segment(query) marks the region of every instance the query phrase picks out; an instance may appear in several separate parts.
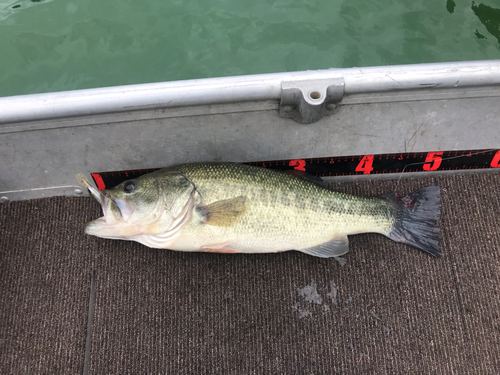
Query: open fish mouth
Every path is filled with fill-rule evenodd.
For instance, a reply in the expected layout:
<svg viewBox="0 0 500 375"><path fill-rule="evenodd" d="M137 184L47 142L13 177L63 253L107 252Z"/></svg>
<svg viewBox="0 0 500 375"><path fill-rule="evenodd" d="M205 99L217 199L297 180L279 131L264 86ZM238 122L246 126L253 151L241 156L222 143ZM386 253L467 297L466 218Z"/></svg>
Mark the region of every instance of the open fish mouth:
<svg viewBox="0 0 500 375"><path fill-rule="evenodd" d="M100 191L90 184L83 173L78 173L76 177L79 184L84 187L87 188L90 193L101 205L103 212L103 216L91 223L100 222L100 224L115 224L121 221L123 217L122 212L118 204L112 198L108 193L104 191ZM123 203L120 205L127 211L129 211ZM131 214L126 212L126 216Z"/></svg>
<svg viewBox="0 0 500 375"><path fill-rule="evenodd" d="M88 189L91 195L101 204L103 215L101 218L97 219L106 224L111 225L116 224L121 221L123 217L122 212L119 206L112 198L107 192L102 192L91 186L88 186Z"/></svg>
<svg viewBox="0 0 500 375"><path fill-rule="evenodd" d="M86 224L85 229L85 233L103 238L124 238L123 227L124 221L120 210L118 206L107 192L99 191L92 187L88 187L91 194L101 205L103 213L103 216Z"/></svg>
<svg viewBox="0 0 500 375"><path fill-rule="evenodd" d="M78 183L84 187L87 188L90 193L101 205L103 213L103 216L86 224L85 229L85 233L106 238L119 238L119 231L120 223L123 222L123 216L119 207L108 192L104 191L100 191L90 184L89 182L82 173L78 173L77 178Z"/></svg>

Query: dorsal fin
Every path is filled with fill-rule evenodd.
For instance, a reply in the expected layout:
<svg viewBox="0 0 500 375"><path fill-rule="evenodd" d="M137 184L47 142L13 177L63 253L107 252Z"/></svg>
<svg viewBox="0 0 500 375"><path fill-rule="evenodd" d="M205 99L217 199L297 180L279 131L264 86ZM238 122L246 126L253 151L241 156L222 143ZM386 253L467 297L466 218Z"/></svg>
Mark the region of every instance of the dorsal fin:
<svg viewBox="0 0 500 375"><path fill-rule="evenodd" d="M321 178L313 174L304 171L298 170L286 170L288 171L283 171L283 172L296 178L300 178L308 180L314 182L319 185L325 188L328 188L328 183L327 183Z"/></svg>

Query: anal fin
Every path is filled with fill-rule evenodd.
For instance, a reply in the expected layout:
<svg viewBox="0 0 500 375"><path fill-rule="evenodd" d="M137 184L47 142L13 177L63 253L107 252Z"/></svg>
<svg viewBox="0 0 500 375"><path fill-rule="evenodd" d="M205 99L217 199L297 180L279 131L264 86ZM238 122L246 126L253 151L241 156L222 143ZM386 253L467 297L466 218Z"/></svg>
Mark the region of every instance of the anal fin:
<svg viewBox="0 0 500 375"><path fill-rule="evenodd" d="M297 249L300 251L307 254L318 257L327 258L334 257L338 257L348 252L349 248L347 235L343 235L345 236L337 237L327 242L317 245L313 247L302 249Z"/></svg>

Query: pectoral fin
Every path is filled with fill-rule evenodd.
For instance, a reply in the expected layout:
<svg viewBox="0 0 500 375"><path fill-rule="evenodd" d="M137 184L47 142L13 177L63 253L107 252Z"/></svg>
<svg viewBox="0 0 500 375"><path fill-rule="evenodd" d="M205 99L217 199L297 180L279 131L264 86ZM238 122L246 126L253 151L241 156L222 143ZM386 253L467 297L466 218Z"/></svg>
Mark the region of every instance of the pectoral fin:
<svg viewBox="0 0 500 375"><path fill-rule="evenodd" d="M348 252L348 239L346 235L338 237L327 242L317 245L313 247L302 249L298 250L310 255L325 258L338 257Z"/></svg>
<svg viewBox="0 0 500 375"><path fill-rule="evenodd" d="M201 246L200 249L202 251L218 253L237 253L241 252L241 251L229 248L231 247L231 241L225 241L225 242L213 244L209 244Z"/></svg>
<svg viewBox="0 0 500 375"><path fill-rule="evenodd" d="M197 211L206 218L203 223L214 226L229 227L235 225L240 217L243 215L246 209L247 198L243 196L239 196L239 197L218 201L208 205L198 207Z"/></svg>

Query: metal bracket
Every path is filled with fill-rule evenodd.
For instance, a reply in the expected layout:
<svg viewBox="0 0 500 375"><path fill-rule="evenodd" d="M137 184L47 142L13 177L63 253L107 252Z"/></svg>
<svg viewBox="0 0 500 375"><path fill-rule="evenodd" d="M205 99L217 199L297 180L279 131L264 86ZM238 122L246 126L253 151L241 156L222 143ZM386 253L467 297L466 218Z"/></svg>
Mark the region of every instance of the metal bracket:
<svg viewBox="0 0 500 375"><path fill-rule="evenodd" d="M280 116L293 119L298 122L304 124L310 124L316 122L326 115L333 113L337 105L342 99L344 94L344 77L313 80L289 81L282 81L281 86L281 93Z"/></svg>
<svg viewBox="0 0 500 375"><path fill-rule="evenodd" d="M86 189L76 185L70 185L66 186L57 186L51 187L30 189L0 192L0 204L12 201L40 198L45 198L55 196L88 196L89 194Z"/></svg>

